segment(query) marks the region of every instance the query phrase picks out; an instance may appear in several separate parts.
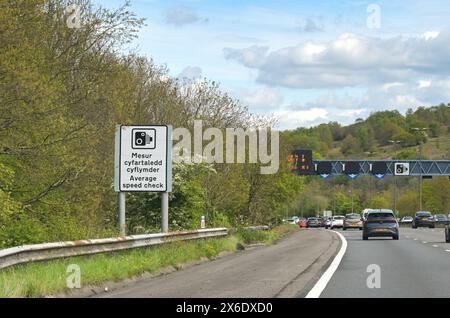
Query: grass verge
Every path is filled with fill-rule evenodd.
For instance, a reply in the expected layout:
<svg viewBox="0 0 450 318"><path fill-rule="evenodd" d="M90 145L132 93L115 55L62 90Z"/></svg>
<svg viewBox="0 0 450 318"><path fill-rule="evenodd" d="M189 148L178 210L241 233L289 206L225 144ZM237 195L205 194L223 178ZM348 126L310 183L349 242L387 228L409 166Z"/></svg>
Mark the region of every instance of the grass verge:
<svg viewBox="0 0 450 318"><path fill-rule="evenodd" d="M298 230L298 225L281 225L269 231L255 231L243 229L238 229L236 233L237 237L245 244L263 243L267 245L271 244L276 240L294 231Z"/></svg>
<svg viewBox="0 0 450 318"><path fill-rule="evenodd" d="M146 272L156 273L170 266L177 268L189 261L196 261L206 257L213 260L220 252L227 251L235 252L238 243L247 244L258 242L268 244L290 232L297 230L299 228L284 225L269 231L250 231L240 230L234 235L222 238L214 238L191 241L177 242L151 247L119 252L76 257L19 265L0 270L0 297L41 297L67 291L67 280L71 273L67 271L69 265L74 264L78 265L81 271L81 285L86 286L97 285L109 281L119 281L140 275Z"/></svg>

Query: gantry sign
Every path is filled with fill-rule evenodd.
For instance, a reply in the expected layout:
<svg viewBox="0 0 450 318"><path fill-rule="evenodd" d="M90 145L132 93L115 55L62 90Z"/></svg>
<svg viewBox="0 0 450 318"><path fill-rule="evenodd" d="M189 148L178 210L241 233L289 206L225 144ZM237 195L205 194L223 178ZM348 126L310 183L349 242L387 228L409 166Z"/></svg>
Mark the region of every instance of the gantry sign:
<svg viewBox="0 0 450 318"><path fill-rule="evenodd" d="M450 160L321 160L315 161L312 157L312 152L308 150L296 150L291 155L289 161L292 173L300 175L318 175L325 179L333 176L342 175L346 175L349 179L354 179L361 175L372 175L378 179L382 179L386 176L420 176L424 177L443 176L450 176Z"/></svg>

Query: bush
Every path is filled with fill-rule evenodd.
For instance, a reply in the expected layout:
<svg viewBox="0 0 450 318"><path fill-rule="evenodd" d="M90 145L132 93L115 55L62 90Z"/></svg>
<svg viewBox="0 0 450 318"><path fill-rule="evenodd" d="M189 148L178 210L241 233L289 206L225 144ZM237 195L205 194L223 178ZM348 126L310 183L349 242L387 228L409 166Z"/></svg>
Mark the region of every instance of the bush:
<svg viewBox="0 0 450 318"><path fill-rule="evenodd" d="M239 229L237 232L238 237L242 240L244 244L250 244L259 242L264 243L269 243L276 239L278 237L277 236L274 232L270 231L249 230L243 229Z"/></svg>

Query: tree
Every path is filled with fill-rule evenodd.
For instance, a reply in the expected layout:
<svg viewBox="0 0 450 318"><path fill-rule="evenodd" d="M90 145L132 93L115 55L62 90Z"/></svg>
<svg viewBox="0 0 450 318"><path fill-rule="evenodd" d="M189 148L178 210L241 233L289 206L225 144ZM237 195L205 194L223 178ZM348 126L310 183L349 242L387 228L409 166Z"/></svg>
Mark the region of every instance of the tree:
<svg viewBox="0 0 450 318"><path fill-rule="evenodd" d="M341 152L347 155L353 154L361 152L361 148L360 143L357 138L356 138L351 135L347 135L347 137L342 141Z"/></svg>
<svg viewBox="0 0 450 318"><path fill-rule="evenodd" d="M446 214L450 213L450 179L447 177L435 177L431 180L427 180L423 185L423 199L425 211L426 210L430 211L435 214L442 213Z"/></svg>

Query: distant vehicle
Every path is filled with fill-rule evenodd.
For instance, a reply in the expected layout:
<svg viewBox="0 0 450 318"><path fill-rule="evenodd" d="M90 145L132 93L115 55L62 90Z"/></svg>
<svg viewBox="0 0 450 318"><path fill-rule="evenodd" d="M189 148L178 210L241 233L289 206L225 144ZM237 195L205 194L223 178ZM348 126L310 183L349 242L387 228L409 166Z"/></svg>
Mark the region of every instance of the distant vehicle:
<svg viewBox="0 0 450 318"><path fill-rule="evenodd" d="M338 228L342 228L343 226L343 222L345 218L346 217L339 215L335 216L334 216L331 218L330 229Z"/></svg>
<svg viewBox="0 0 450 318"><path fill-rule="evenodd" d="M394 214L392 210L384 209L377 210L372 210L368 212L366 216L366 220L363 225L363 240L368 240L369 237L391 237L395 240L399 240L399 226Z"/></svg>
<svg viewBox="0 0 450 318"><path fill-rule="evenodd" d="M445 239L446 243L450 243L450 228L448 224L447 224L445 228Z"/></svg>
<svg viewBox="0 0 450 318"><path fill-rule="evenodd" d="M434 218L436 222L445 222L447 221L447 217L443 214L438 214L434 215Z"/></svg>
<svg viewBox="0 0 450 318"><path fill-rule="evenodd" d="M318 217L319 225L321 227L325 227L325 223L327 221L322 217Z"/></svg>
<svg viewBox="0 0 450 318"><path fill-rule="evenodd" d="M418 211L415 215L415 216L412 223L412 227L413 229L417 229L419 227L424 227L435 228L435 220L431 213L427 211Z"/></svg>
<svg viewBox="0 0 450 318"><path fill-rule="evenodd" d="M361 216L355 213L349 213L351 214L346 214L346 215L343 221L343 229L344 231L350 228L356 228L360 230L364 229L363 228L363 224Z"/></svg>
<svg viewBox="0 0 450 318"><path fill-rule="evenodd" d="M364 209L361 213L361 217L363 222L366 220L368 212L372 210L373 209L368 208Z"/></svg>
<svg viewBox="0 0 450 318"><path fill-rule="evenodd" d="M299 217L295 216L288 218L284 220L285 223L290 224L294 224L294 225L298 223L299 219Z"/></svg>
<svg viewBox="0 0 450 318"><path fill-rule="evenodd" d="M325 222L325 228L327 229L331 227L331 220L332 218L330 217L326 219Z"/></svg>
<svg viewBox="0 0 450 318"><path fill-rule="evenodd" d="M406 216L402 218L400 222L403 223L412 223L413 221L413 217L409 216Z"/></svg>
<svg viewBox="0 0 450 318"><path fill-rule="evenodd" d="M300 228L307 228L308 226L307 220L303 218L299 220L297 224Z"/></svg>
<svg viewBox="0 0 450 318"><path fill-rule="evenodd" d="M318 218L314 217L310 217L309 219L308 217L307 223L309 228L318 227L322 226L321 225L320 220Z"/></svg>

